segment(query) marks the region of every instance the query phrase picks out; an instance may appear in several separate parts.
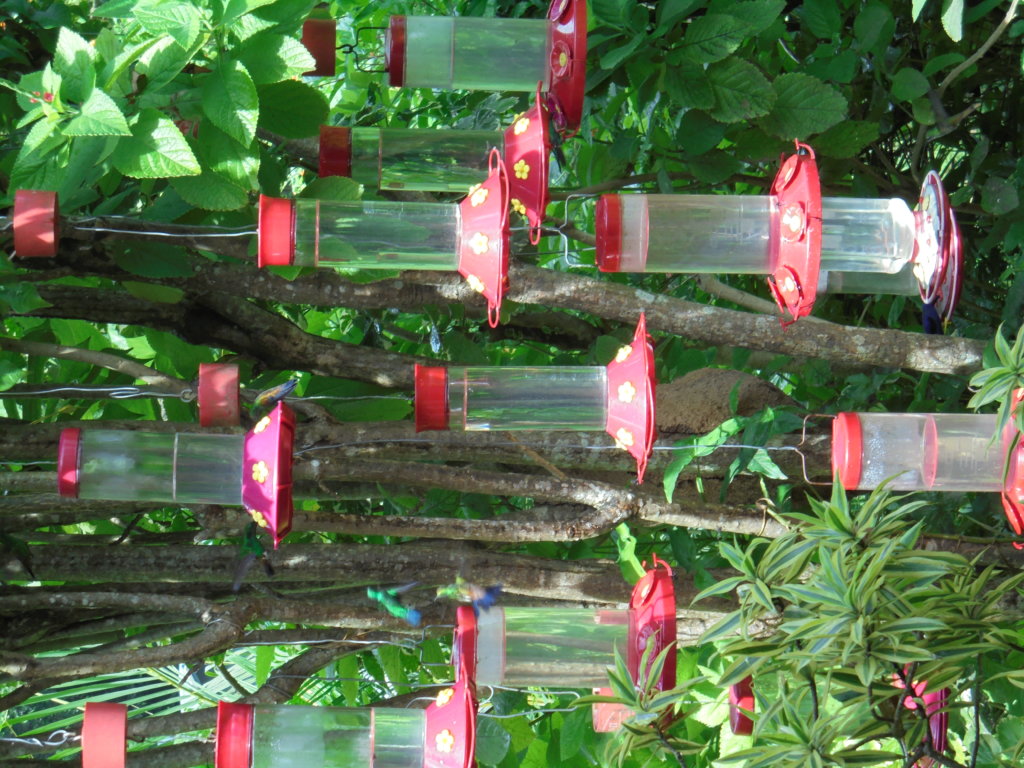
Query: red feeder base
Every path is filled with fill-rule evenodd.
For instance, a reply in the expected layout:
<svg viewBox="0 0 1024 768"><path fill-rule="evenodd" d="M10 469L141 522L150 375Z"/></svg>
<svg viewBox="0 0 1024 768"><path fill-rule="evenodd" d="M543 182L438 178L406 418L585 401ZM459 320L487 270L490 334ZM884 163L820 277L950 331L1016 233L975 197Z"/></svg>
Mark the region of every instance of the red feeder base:
<svg viewBox="0 0 1024 768"><path fill-rule="evenodd" d="M216 426L237 426L240 422L239 395L239 373L237 365L217 363L201 363L199 367L198 392L197 396L200 425L205 427Z"/></svg>
<svg viewBox="0 0 1024 768"><path fill-rule="evenodd" d="M15 194L13 215L14 255L23 258L44 258L56 256L59 237L59 207L56 191L17 190Z"/></svg>
<svg viewBox="0 0 1024 768"><path fill-rule="evenodd" d="M577 132L582 118L586 73L587 37L587 9L586 0L552 0L547 17L552 23L549 69L551 81L546 101L556 127L560 133L570 136Z"/></svg>
<svg viewBox="0 0 1024 768"><path fill-rule="evenodd" d="M648 459L652 451L656 431L655 410L655 372L653 350L646 331L645 315L641 314L632 343L619 349L614 360L607 365L607 407L606 430L616 441L617 445L636 459L638 482L642 482Z"/></svg>
<svg viewBox="0 0 1024 768"><path fill-rule="evenodd" d="M745 735L751 734L753 730L753 720L743 711L754 712L755 702L753 691L753 682L752 677L748 677L729 687L729 695L730 727L734 734Z"/></svg>

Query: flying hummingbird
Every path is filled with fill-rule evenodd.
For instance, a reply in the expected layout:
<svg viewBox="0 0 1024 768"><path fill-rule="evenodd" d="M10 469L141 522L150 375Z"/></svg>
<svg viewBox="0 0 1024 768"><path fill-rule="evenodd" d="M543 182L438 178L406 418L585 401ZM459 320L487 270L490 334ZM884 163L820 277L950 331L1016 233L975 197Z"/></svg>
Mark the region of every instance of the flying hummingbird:
<svg viewBox="0 0 1024 768"><path fill-rule="evenodd" d="M454 584L437 588L437 598L448 598L473 605L474 614L478 616L481 609L486 612L491 606L495 605L502 591L502 585L482 587L467 581L458 575Z"/></svg>
<svg viewBox="0 0 1024 768"><path fill-rule="evenodd" d="M283 400L291 394L299 383L297 379L289 379L283 383L267 389L259 393L255 399L251 407L252 415L257 416L269 412L279 402Z"/></svg>
<svg viewBox="0 0 1024 768"><path fill-rule="evenodd" d="M268 558L264 547L259 538L260 527L254 522L250 522L244 530L242 539L239 545L239 551L232 590L237 593L240 589L247 573L256 562L260 561L268 578L274 576L274 570Z"/></svg>
<svg viewBox="0 0 1024 768"><path fill-rule="evenodd" d="M367 588L367 596L375 601L391 615L405 621L414 627L419 626L421 619L421 614L417 609L406 606L402 603L399 596L416 586L419 582L413 582L399 587L379 589L371 587Z"/></svg>

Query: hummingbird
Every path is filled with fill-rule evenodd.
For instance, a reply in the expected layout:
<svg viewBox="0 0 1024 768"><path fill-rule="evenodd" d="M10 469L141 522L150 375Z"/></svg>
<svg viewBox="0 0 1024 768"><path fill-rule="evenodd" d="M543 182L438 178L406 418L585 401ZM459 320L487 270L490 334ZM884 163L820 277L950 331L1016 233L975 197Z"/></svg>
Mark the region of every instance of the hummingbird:
<svg viewBox="0 0 1024 768"><path fill-rule="evenodd" d="M236 593L240 590L246 575L258 559L261 563L268 578L274 576L274 570L267 556L266 551L258 536L260 529L255 522L250 522L244 530L239 547L239 554L235 571L235 578L231 590Z"/></svg>
<svg viewBox="0 0 1024 768"><path fill-rule="evenodd" d="M482 587L467 581L458 575L454 584L437 588L437 597L453 599L465 603L470 603L474 609L474 614L478 616L481 609L486 612L491 606L495 605L502 591L502 585Z"/></svg>
<svg viewBox="0 0 1024 768"><path fill-rule="evenodd" d="M289 379L283 383L267 389L259 393L252 404L251 409L254 416L269 412L279 402L283 400L291 394L299 383L297 379Z"/></svg>
<svg viewBox="0 0 1024 768"><path fill-rule="evenodd" d="M367 587L367 596L376 602L392 616L402 619L414 627L419 626L421 619L421 614L417 609L406 606L401 601L399 596L416 586L419 582L413 582L399 587L379 589L371 587Z"/></svg>

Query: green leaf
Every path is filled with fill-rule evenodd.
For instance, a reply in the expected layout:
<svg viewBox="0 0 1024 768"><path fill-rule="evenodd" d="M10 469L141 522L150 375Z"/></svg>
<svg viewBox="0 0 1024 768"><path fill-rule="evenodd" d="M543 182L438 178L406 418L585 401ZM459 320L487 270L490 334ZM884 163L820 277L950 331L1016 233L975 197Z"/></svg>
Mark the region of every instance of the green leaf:
<svg viewBox="0 0 1024 768"><path fill-rule="evenodd" d="M313 69L315 65L313 57L303 45L293 37L273 32L263 32L250 38L233 52L246 67L254 83L259 84L275 83L304 73Z"/></svg>
<svg viewBox="0 0 1024 768"><path fill-rule="evenodd" d="M895 29L895 22L892 13L888 7L878 2L868 2L860 11L854 21L854 35L862 50L878 53L883 52L891 40Z"/></svg>
<svg viewBox="0 0 1024 768"><path fill-rule="evenodd" d="M213 71L206 75L201 90L203 112L216 126L243 145L248 146L253 140L260 111L260 100L251 77L242 62L224 58L218 61ZM292 116L297 116L303 106L297 104Z"/></svg>
<svg viewBox="0 0 1024 768"><path fill-rule="evenodd" d="M122 139L111 157L116 168L126 175L135 178L155 178L197 175L201 172L200 166L180 131L171 120L154 109L146 109L140 113L131 129L131 138Z"/></svg>
<svg viewBox="0 0 1024 768"><path fill-rule="evenodd" d="M748 35L758 35L772 25L781 15L786 5L785 0L743 0L717 9L723 13L727 13L740 19L748 26Z"/></svg>
<svg viewBox="0 0 1024 768"><path fill-rule="evenodd" d="M190 48L200 33L201 20L199 12L195 6L190 3L179 0L142 0L134 7L134 17L144 29L152 35L159 38L166 34L171 36L184 49Z"/></svg>
<svg viewBox="0 0 1024 768"><path fill-rule="evenodd" d="M713 108L707 110L709 115L720 122L732 123L755 118L767 114L772 108L776 97L771 85L756 67L748 62L733 58L710 65L706 71L716 102Z"/></svg>
<svg viewBox="0 0 1024 768"><path fill-rule="evenodd" d="M75 32L66 28L61 28L58 35L53 61L53 70L63 77L62 89L64 96L68 99L79 102L85 101L95 85L96 77L95 67L96 51L85 39Z"/></svg>
<svg viewBox="0 0 1024 768"><path fill-rule="evenodd" d="M268 678L273 664L275 653L275 647L271 645L255 647L255 678L257 686L262 686Z"/></svg>
<svg viewBox="0 0 1024 768"><path fill-rule="evenodd" d="M317 178L304 188L298 197L337 201L351 201L360 199L362 187L359 183L350 178L337 176Z"/></svg>
<svg viewBox="0 0 1024 768"><path fill-rule="evenodd" d="M130 281L120 281L126 291L137 298L156 303L178 303L184 296L184 291L177 288L150 283Z"/></svg>
<svg viewBox="0 0 1024 768"><path fill-rule="evenodd" d="M743 166L732 152L716 151L687 159L687 165L688 169L696 179L710 185L720 184L734 174L742 170Z"/></svg>
<svg viewBox="0 0 1024 768"><path fill-rule="evenodd" d="M804 25L814 36L826 40L830 40L842 31L843 21L838 5L834 0L804 0L800 12L800 16Z"/></svg>
<svg viewBox="0 0 1024 768"><path fill-rule="evenodd" d="M124 116L113 99L100 89L94 89L85 103L82 104L80 114L68 123L63 130L66 135L73 136L125 136L132 135Z"/></svg>
<svg viewBox="0 0 1024 768"><path fill-rule="evenodd" d="M293 80L287 80L277 83L260 86L258 90L259 102L259 126L287 138L302 138L317 135L320 126L326 119L329 107L323 93L304 83Z"/></svg>
<svg viewBox="0 0 1024 768"><path fill-rule="evenodd" d="M879 123L870 121L844 120L817 136L814 143L815 150L821 155L836 158L850 158L855 156L879 137Z"/></svg>
<svg viewBox="0 0 1024 768"><path fill-rule="evenodd" d="M606 23L613 27L619 27L627 23L629 19L629 13L633 4L633 0L592 0L592 6L594 15L597 19Z"/></svg>
<svg viewBox="0 0 1024 768"><path fill-rule="evenodd" d="M197 207L209 210L226 211L241 208L248 203L247 191L230 179L212 170L203 169L199 176L185 176L173 179L171 184L174 189L184 200Z"/></svg>
<svg viewBox="0 0 1024 768"><path fill-rule="evenodd" d="M919 17L921 12L928 1L929 0L912 0L912 20L916 22Z"/></svg>
<svg viewBox="0 0 1024 768"><path fill-rule="evenodd" d="M714 120L704 112L696 109L691 109L683 113L676 136L676 145L689 155L694 156L703 154L715 148L723 139L725 130L722 124Z"/></svg>
<svg viewBox="0 0 1024 768"><path fill-rule="evenodd" d="M1018 190L1014 185L1001 178L990 176L982 188L982 209L988 212L1001 217L1017 208L1020 203Z"/></svg>
<svg viewBox="0 0 1024 768"><path fill-rule="evenodd" d="M498 765L508 753L511 745L511 734L503 728L500 721L493 718L483 717L478 719L476 730L476 758L482 765Z"/></svg>
<svg viewBox="0 0 1024 768"><path fill-rule="evenodd" d="M53 305L40 297L34 284L30 282L17 282L15 283L0 283L0 306L6 307L5 311L9 311L18 314L28 314L36 309Z"/></svg>
<svg viewBox="0 0 1024 768"><path fill-rule="evenodd" d="M715 13L708 13L693 20L688 27L681 46L692 60L698 63L712 63L726 58L739 47L750 32L750 27L746 22L735 16Z"/></svg>
<svg viewBox="0 0 1024 768"><path fill-rule="evenodd" d="M772 87L777 96L771 113L761 120L761 125L770 133L786 139L803 138L811 134L822 132L843 120L848 112L846 98L835 88L812 76L800 73L789 73L777 77Z"/></svg>
<svg viewBox="0 0 1024 768"><path fill-rule="evenodd" d="M104 18L131 18L133 14L135 6L138 0L110 0L107 2L103 3L92 11L92 15Z"/></svg>
<svg viewBox="0 0 1024 768"><path fill-rule="evenodd" d="M903 67L892 78L892 93L895 98L901 101L911 101L926 94L930 88L928 80L919 70L909 67Z"/></svg>
<svg viewBox="0 0 1024 768"><path fill-rule="evenodd" d="M190 277L194 274L194 270L183 247L155 241L142 243L131 241L111 241L107 250L112 253L115 261L120 268L137 276L152 278Z"/></svg>
<svg viewBox="0 0 1024 768"><path fill-rule="evenodd" d="M245 147L215 126L207 124L202 126L192 144L203 167L216 172L244 190L255 190L259 187L258 176L260 160L255 141Z"/></svg>
<svg viewBox="0 0 1024 768"><path fill-rule="evenodd" d="M191 59L192 49L185 50L171 37L167 36L140 56L137 71L146 76L147 80L145 88L145 93L150 94L159 90L178 76Z"/></svg>
<svg viewBox="0 0 1024 768"><path fill-rule="evenodd" d="M676 64L670 67L666 73L665 80L665 88L669 97L676 105L687 108L700 109L709 109L715 105L715 96L710 79L702 66L687 59L682 59Z"/></svg>
<svg viewBox="0 0 1024 768"><path fill-rule="evenodd" d="M964 4L963 0L943 0L943 8L941 18L943 27L950 38L955 42L961 41L963 37L963 26Z"/></svg>

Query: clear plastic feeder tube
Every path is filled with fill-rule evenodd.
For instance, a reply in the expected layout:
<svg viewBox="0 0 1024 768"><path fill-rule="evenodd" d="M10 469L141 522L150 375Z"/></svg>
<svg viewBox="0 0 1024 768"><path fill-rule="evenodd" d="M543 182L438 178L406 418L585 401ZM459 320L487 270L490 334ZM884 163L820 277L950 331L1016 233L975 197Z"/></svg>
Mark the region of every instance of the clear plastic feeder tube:
<svg viewBox="0 0 1024 768"><path fill-rule="evenodd" d="M497 91L536 91L539 82L543 91L550 86L549 51L550 23L544 19L512 19L467 17L393 16L389 26L387 46L391 84L396 86ZM405 78L395 78L400 66Z"/></svg>
<svg viewBox="0 0 1024 768"><path fill-rule="evenodd" d="M1001 437L996 436L997 416L993 414L931 414L926 417L923 473L926 488L939 491L1003 491L1003 473L1008 445Z"/></svg>
<svg viewBox="0 0 1024 768"><path fill-rule="evenodd" d="M569 367L448 367L448 394L449 428L464 430L553 430L604 431L606 422L607 373L605 368L577 366Z"/></svg>
<svg viewBox="0 0 1024 768"><path fill-rule="evenodd" d="M598 264L604 271L736 274L772 274L777 255L772 219L776 206L772 196L712 195L657 195L625 194L603 196L598 204L597 219ZM822 241L821 270L832 272L898 273L914 254L914 215L900 199L882 200L825 197L822 202Z"/></svg>
<svg viewBox="0 0 1024 768"><path fill-rule="evenodd" d="M426 715L425 710L380 708L354 709L329 707L256 705L253 709L251 768L423 768Z"/></svg>
<svg viewBox="0 0 1024 768"><path fill-rule="evenodd" d="M81 430L78 460L79 497L89 499L178 502L238 505L242 503L241 489L244 435L177 433L157 433L105 430Z"/></svg>
<svg viewBox="0 0 1024 768"><path fill-rule="evenodd" d="M576 610L556 608L492 608L477 618L478 637L476 645L476 679L478 683L514 686L551 685L574 687L598 687L607 685L607 667L614 666L616 647L620 654L625 654L629 630L630 612L626 610Z"/></svg>
<svg viewBox="0 0 1024 768"><path fill-rule="evenodd" d="M455 270L458 265L458 251L460 220L459 206L452 204L389 202L335 202L301 198L295 200L294 239L294 264L300 266L324 266L387 269Z"/></svg>
<svg viewBox="0 0 1024 768"><path fill-rule="evenodd" d="M845 272L830 272L822 271L819 275L818 294L874 294L918 296L920 284L914 272L912 264L908 264L897 273Z"/></svg>
<svg viewBox="0 0 1024 768"><path fill-rule="evenodd" d="M470 187L486 179L488 153L493 146L504 152L503 134L499 131L389 128L356 128L351 128L351 160L352 178L370 188L385 190L435 191L465 194Z"/></svg>

